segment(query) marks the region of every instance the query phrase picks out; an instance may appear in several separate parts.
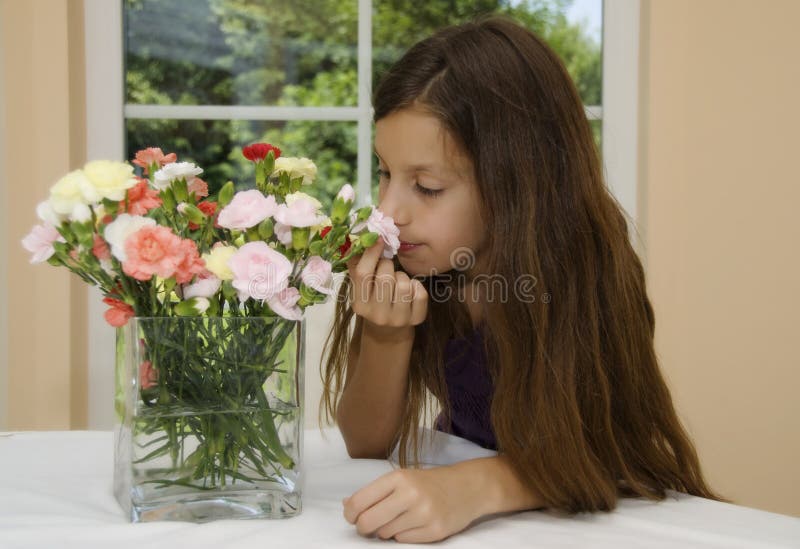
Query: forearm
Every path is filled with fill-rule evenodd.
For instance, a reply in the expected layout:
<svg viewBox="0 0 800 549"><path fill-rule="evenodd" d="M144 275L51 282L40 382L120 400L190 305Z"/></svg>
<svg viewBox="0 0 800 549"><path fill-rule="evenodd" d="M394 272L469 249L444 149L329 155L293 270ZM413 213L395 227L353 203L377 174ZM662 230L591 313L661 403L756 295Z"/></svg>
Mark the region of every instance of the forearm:
<svg viewBox="0 0 800 549"><path fill-rule="evenodd" d="M337 422L351 456L382 458L398 431L405 406L410 356L413 343L413 331L398 332L390 337L374 335L366 328L362 334L359 354L354 373L342 393L337 414Z"/></svg>
<svg viewBox="0 0 800 549"><path fill-rule="evenodd" d="M462 461L445 467L448 473L454 475L457 482L464 482L475 503L475 519L489 514L538 509L544 507L539 495L527 487L512 466L507 457L502 454L494 457L481 458Z"/></svg>

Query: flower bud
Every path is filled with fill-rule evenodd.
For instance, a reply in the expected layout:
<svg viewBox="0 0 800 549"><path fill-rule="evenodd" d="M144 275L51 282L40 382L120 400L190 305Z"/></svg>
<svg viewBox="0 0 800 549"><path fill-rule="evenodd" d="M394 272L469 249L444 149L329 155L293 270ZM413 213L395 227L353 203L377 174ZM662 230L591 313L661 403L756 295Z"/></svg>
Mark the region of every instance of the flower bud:
<svg viewBox="0 0 800 549"><path fill-rule="evenodd" d="M309 236L310 231L308 227L293 227L291 231L292 231L292 247L296 250L304 250L308 246L308 242Z"/></svg>
<svg viewBox="0 0 800 549"><path fill-rule="evenodd" d="M176 200L171 188L167 188L160 193L164 210L169 211L173 211L176 207Z"/></svg>
<svg viewBox="0 0 800 549"><path fill-rule="evenodd" d="M221 189L218 194L218 206L220 209L229 204L233 198L235 191L234 183L232 181L228 181Z"/></svg>
<svg viewBox="0 0 800 549"><path fill-rule="evenodd" d="M260 237L264 240L269 239L273 234L273 220L269 217L264 220L258 225L258 233Z"/></svg>
<svg viewBox="0 0 800 549"><path fill-rule="evenodd" d="M179 211L190 221L194 223L199 225L205 222L205 216L201 210L194 205L186 203L181 203L178 207Z"/></svg>
<svg viewBox="0 0 800 549"><path fill-rule="evenodd" d="M369 248L375 244L379 237L379 233L369 232L360 236L360 242L365 249Z"/></svg>
<svg viewBox="0 0 800 549"><path fill-rule="evenodd" d="M176 201L181 202L188 200L188 188L187 183L185 178L181 178L174 181L171 187L174 194Z"/></svg>
<svg viewBox="0 0 800 549"><path fill-rule="evenodd" d="M338 196L334 201L331 214L331 221L335 224L340 224L346 221L353 201L347 201Z"/></svg>
<svg viewBox="0 0 800 549"><path fill-rule="evenodd" d="M207 298L201 297L194 297L187 300L182 301L175 306L174 311L178 316L196 316L201 315L210 307L210 302Z"/></svg>
<svg viewBox="0 0 800 549"><path fill-rule="evenodd" d="M357 215L356 222L362 222L367 220L371 216L373 210L372 206L366 206L361 208L357 211Z"/></svg>

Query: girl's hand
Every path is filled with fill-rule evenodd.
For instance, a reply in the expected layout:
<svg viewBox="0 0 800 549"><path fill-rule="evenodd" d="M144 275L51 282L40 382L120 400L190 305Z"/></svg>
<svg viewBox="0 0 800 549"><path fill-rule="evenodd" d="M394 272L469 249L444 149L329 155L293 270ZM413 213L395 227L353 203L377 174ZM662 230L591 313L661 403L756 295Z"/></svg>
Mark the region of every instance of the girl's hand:
<svg viewBox="0 0 800 549"><path fill-rule="evenodd" d="M439 541L466 528L472 521L482 516L482 495L469 488L473 485L468 480L461 478L454 469L445 466L428 469L399 469L384 475L364 487L343 501L345 520L356 525L358 533L364 536L376 535L382 539L394 538L398 542L419 543Z"/></svg>
<svg viewBox="0 0 800 549"><path fill-rule="evenodd" d="M381 238L373 246L365 250L362 255L351 258L348 262L348 271L353 284L351 296L351 304L353 311L367 321L365 328L377 335L389 335L397 333L398 329L406 329L424 322L427 314L428 294L420 281L411 279L403 271L394 271L394 261L380 257L384 246Z"/></svg>

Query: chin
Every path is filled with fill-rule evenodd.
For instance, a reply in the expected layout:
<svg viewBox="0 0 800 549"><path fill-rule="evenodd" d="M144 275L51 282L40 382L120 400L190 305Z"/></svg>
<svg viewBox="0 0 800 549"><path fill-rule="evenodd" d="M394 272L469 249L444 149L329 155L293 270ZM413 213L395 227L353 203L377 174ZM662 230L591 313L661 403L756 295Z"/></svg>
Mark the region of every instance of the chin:
<svg viewBox="0 0 800 549"><path fill-rule="evenodd" d="M429 277L436 274L442 274L443 271L438 270L437 267L420 261L402 257L398 255L398 262L409 277Z"/></svg>

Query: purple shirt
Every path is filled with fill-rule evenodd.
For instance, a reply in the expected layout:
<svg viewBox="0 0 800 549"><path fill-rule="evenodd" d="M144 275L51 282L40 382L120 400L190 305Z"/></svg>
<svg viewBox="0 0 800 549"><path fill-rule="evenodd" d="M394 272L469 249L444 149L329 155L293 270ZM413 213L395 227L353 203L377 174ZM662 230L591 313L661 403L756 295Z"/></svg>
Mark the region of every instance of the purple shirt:
<svg viewBox="0 0 800 549"><path fill-rule="evenodd" d="M444 415L440 414L435 423L435 428L469 440L485 448L497 450L496 438L491 424L490 409L493 391L493 385L487 366L483 343L482 331L479 327L465 337L452 339L447 342L444 350L445 374L448 393L450 399L452 428L448 429L444 422Z"/></svg>

